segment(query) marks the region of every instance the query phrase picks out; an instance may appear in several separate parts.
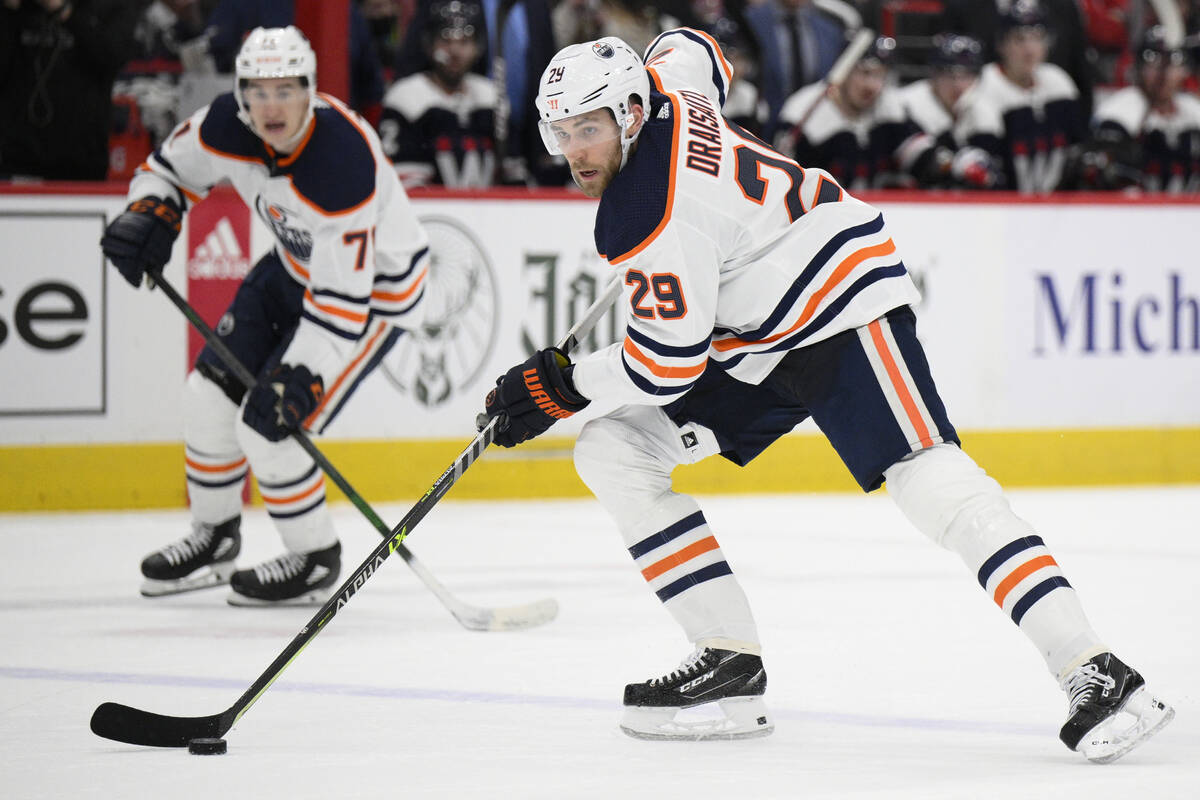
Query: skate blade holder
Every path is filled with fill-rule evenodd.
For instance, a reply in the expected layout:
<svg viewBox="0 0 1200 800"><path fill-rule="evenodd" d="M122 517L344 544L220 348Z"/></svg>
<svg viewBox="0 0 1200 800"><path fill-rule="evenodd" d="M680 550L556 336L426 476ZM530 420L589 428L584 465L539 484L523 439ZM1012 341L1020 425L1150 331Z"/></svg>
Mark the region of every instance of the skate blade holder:
<svg viewBox="0 0 1200 800"><path fill-rule="evenodd" d="M1108 763L1119 758L1144 742L1174 719L1175 709L1153 696L1144 685L1134 692L1115 714L1088 732L1075 748L1093 763Z"/></svg>
<svg viewBox="0 0 1200 800"><path fill-rule="evenodd" d="M728 699L687 708L627 706L620 727L623 732L634 738L653 740L697 741L733 740L766 736L774 731L773 721L760 697Z"/></svg>

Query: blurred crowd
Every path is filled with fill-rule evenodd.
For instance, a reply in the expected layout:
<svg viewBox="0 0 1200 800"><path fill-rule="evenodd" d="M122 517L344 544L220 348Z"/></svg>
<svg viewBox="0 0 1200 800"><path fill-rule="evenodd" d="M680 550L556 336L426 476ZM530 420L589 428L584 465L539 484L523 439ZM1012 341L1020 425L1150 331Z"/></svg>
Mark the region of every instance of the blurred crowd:
<svg viewBox="0 0 1200 800"><path fill-rule="evenodd" d="M1066 190L1138 190L1200 193L1200 103L1195 68L1200 51L1200 0L557 0L351 0L346 53L350 104L376 127L406 187L568 186L566 164L545 152L532 117L537 79L554 52L568 44L614 34L640 52L662 31L683 25L705 32L718 42L736 71L724 115L804 165L826 168L850 189L947 188L1045 193ZM125 177L178 122L232 86L231 64L244 36L254 27L287 25L295 20L294 0L0 0L0 88L7 114L0 133L0 178L98 179ZM854 41L844 79L831 83L828 75Z"/></svg>

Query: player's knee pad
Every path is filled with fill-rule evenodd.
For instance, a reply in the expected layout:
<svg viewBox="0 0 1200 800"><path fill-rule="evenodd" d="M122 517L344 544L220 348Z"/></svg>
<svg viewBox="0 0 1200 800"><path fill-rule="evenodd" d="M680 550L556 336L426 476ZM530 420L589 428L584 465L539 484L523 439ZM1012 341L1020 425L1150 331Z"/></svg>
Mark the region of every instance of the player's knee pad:
<svg viewBox="0 0 1200 800"><path fill-rule="evenodd" d="M886 487L890 495L913 525L941 546L960 551L964 544L959 540L966 531L990 527L994 518L1013 517L998 483L954 444L944 443L916 452L885 470Z"/></svg>
<svg viewBox="0 0 1200 800"><path fill-rule="evenodd" d="M245 454L256 477L260 482L279 483L290 482L312 470L314 463L306 451L293 439L289 437L277 442L271 442L245 423L239 416L235 428L238 443Z"/></svg>
<svg viewBox="0 0 1200 800"><path fill-rule="evenodd" d="M184 408L184 438L189 447L199 451L216 455L238 451L239 447L235 430L239 409L226 395L223 389L199 371L192 370L185 381L183 404Z"/></svg>
<svg viewBox="0 0 1200 800"><path fill-rule="evenodd" d="M602 504L615 514L623 510L644 508L670 488L670 473L674 466L651 436L642 428L617 417L602 417L585 423L574 448L574 462L578 475Z"/></svg>

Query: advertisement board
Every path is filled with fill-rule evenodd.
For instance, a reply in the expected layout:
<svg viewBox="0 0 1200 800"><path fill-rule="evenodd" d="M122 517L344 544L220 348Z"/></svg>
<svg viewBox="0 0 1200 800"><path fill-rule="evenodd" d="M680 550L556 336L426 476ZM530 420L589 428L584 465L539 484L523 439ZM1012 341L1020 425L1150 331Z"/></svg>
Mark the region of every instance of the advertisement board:
<svg viewBox="0 0 1200 800"><path fill-rule="evenodd" d="M1014 197L886 195L870 199L882 210L901 256L921 291L917 329L952 421L995 475L1019 483L1200 482L1200 269L1183 244L1200 224L1200 204L1124 200L1113 196L1032 201ZM29 192L11 188L0 192L0 237L6 253L0 267L0 466L16 477L0 494L0 508L176 503L181 496L182 384L201 342L171 303L144 287L134 290L101 258L97 243L105 223L125 205L120 194ZM562 336L614 275L593 244L595 203L574 192L497 193L420 193L412 202L432 241L427 323L406 333L326 431L321 444L369 477L387 497L419 491L471 437L483 398L502 372ZM228 188L220 187L189 213L166 275L215 326L241 279L272 243L268 229ZM472 472L491 482L475 496L501 496L548 485L569 493L583 490L570 467L570 442L584 421L610 410L595 402L533 445L494 453ZM711 482L722 490L831 486L845 473L810 423L760 458L774 462ZM579 349L588 352L624 337L623 311L607 315ZM73 481L46 481L93 463L100 465ZM88 493L63 500L47 485ZM154 481L144 481L146 463L154 463Z"/></svg>
<svg viewBox="0 0 1200 800"><path fill-rule="evenodd" d="M44 211L0 211L0 237L5 255L0 260L0 411L0 416L103 415L106 409L105 316L105 283L108 276L97 244L105 226L102 212L64 209Z"/></svg>

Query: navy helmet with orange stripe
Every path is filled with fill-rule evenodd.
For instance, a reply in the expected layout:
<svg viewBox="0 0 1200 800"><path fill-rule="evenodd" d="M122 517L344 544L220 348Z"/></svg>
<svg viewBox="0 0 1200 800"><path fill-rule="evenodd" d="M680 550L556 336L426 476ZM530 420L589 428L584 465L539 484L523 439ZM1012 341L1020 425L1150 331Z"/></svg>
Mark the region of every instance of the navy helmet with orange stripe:
<svg viewBox="0 0 1200 800"><path fill-rule="evenodd" d="M641 128L632 130L635 121L631 99L634 95L643 106L648 102L650 90L649 78L642 60L631 47L619 38L610 36L593 41L570 45L559 51L549 63L540 79L536 104L539 114L539 128L546 148L553 156L561 153L553 125L575 116L606 108L610 110L620 130L623 168L630 148Z"/></svg>

